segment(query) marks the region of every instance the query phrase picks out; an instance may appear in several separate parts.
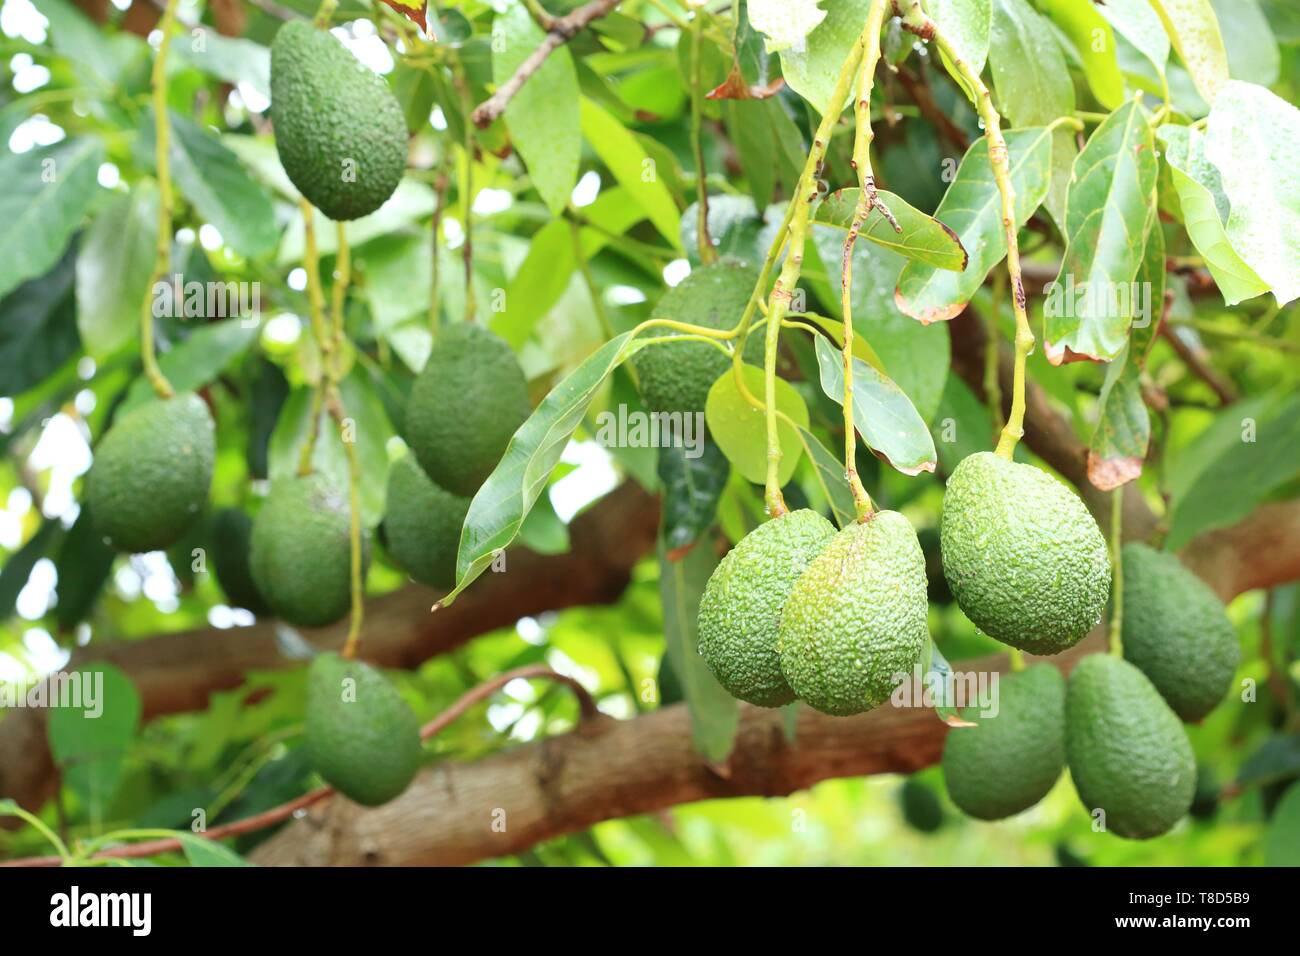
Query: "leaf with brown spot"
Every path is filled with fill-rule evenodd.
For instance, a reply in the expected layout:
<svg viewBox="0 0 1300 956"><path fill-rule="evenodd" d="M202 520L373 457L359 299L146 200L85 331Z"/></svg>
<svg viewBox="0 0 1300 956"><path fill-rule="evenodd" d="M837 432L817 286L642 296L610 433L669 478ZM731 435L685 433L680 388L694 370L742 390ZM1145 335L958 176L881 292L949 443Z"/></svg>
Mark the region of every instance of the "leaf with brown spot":
<svg viewBox="0 0 1300 956"><path fill-rule="evenodd" d="M1127 344L1119 356L1109 365L1099 399L1099 418L1088 449L1086 462L1089 481L1103 491L1113 490L1141 476L1150 437L1150 417L1143 399L1140 371L1135 361L1130 361L1130 351Z"/></svg>
<svg viewBox="0 0 1300 956"><path fill-rule="evenodd" d="M381 0L387 5L419 26L421 30L427 32L427 26L426 15L427 3L423 3L418 7L408 6L396 0Z"/></svg>
<svg viewBox="0 0 1300 956"><path fill-rule="evenodd" d="M761 100L771 98L785 86L784 78L778 77L766 85L755 84L751 85L746 83L738 64L734 60L725 82L706 93L706 98L712 100Z"/></svg>

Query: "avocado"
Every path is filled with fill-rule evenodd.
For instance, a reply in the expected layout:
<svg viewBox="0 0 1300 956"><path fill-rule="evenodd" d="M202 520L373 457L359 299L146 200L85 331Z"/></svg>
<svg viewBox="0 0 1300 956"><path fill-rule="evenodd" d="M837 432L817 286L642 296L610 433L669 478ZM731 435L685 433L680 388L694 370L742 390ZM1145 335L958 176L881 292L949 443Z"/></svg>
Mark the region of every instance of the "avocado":
<svg viewBox="0 0 1300 956"><path fill-rule="evenodd" d="M275 481L253 524L250 559L253 581L274 612L290 624L306 627L321 627L341 619L350 609L351 557L350 532L350 510L348 497L320 474L285 478ZM363 577L368 560L368 536L363 528Z"/></svg>
<svg viewBox="0 0 1300 956"><path fill-rule="evenodd" d="M295 187L326 216L337 221L357 219L379 209L394 193L406 167L408 134L402 110L386 81L359 62L336 37L304 20L292 20L281 26L271 46L271 103L276 145L282 166Z"/></svg>
<svg viewBox="0 0 1300 956"><path fill-rule="evenodd" d="M214 515L212 523L212 562L214 575L231 606L244 608L259 616L269 615L270 608L256 587L250 565L250 553L253 521L245 512L237 508L223 508Z"/></svg>
<svg viewBox="0 0 1300 956"><path fill-rule="evenodd" d="M1188 813L1195 793L1197 772L1193 751L1182 724L1146 676L1131 663L1104 653L1085 657L1069 676L1066 699L1066 751L1068 765L1082 803L1091 813L1096 809L1104 810L1104 829L1127 838L1142 839L1164 834Z"/></svg>
<svg viewBox="0 0 1300 956"><path fill-rule="evenodd" d="M414 713L392 684L380 672L357 660L344 660L334 653L324 653L313 659L308 676L305 727L305 745L310 765L330 784L353 801L368 806L378 806L400 795L409 785L420 765L421 747L418 722Z"/></svg>
<svg viewBox="0 0 1300 956"><path fill-rule="evenodd" d="M865 712L886 700L904 675L910 675L928 641L927 589L922 552L911 524L898 512L880 511L839 531L804 571L788 597L781 618L778 647L782 672L796 696L823 713L842 716Z"/></svg>
<svg viewBox="0 0 1300 956"><path fill-rule="evenodd" d="M1143 672L1183 721L1199 721L1223 699L1233 681L1239 658L1238 640L1223 603L1205 583L1185 568L1174 555L1134 542L1122 548L1123 598L1122 632L1123 656Z"/></svg>
<svg viewBox="0 0 1300 956"><path fill-rule="evenodd" d="M977 707L964 708L962 716L977 726L951 728L946 737L942 760L943 773L950 798L966 815L983 820L998 820L1017 814L1039 802L1053 787L1065 767L1065 680L1056 668L1040 662L1023 671L1000 675L997 686L997 714L981 718Z"/></svg>
<svg viewBox="0 0 1300 956"><path fill-rule="evenodd" d="M191 391L167 399L151 400L126 412L115 422L96 447L93 464L87 479L86 500L96 531L115 549L131 552L146 552L164 549L179 539L200 517L210 489L215 457L215 426L204 400Z"/></svg>
<svg viewBox="0 0 1300 956"><path fill-rule="evenodd" d="M1110 590L1110 567L1106 542L1083 502L1071 489L1034 466L1008 461L992 453L981 451L962 460L948 479L941 516L941 546L944 574L960 608L983 632L1006 644L1037 654L1055 654L1073 645L1099 622Z"/></svg>
<svg viewBox="0 0 1300 956"><path fill-rule="evenodd" d="M1207 820L1213 818L1217 811L1221 796L1221 787L1212 768L1205 764L1198 764L1197 768L1196 785L1193 800L1189 812L1193 818Z"/></svg>
<svg viewBox="0 0 1300 956"><path fill-rule="evenodd" d="M433 587L449 589L455 585L456 560L462 529L471 499L452 495L431 481L410 453L393 463L389 473L386 514L382 526L385 543L390 553L414 580Z"/></svg>
<svg viewBox="0 0 1300 956"><path fill-rule="evenodd" d="M731 364L729 358L713 345L695 340L649 345L631 359L645 404L654 413L691 413L704 411L709 389ZM738 324L757 283L759 273L734 259L723 259L698 268L663 296L652 311L650 318L674 320L720 330L729 330ZM753 364L762 364L763 335L749 335L743 357ZM654 329L652 335L664 334L664 329Z"/></svg>
<svg viewBox="0 0 1300 956"><path fill-rule="evenodd" d="M408 398L405 419L407 442L427 475L439 486L457 496L472 496L499 462L513 434L529 416L530 404L526 381L515 355L505 341L476 323L462 322L440 329L426 364L414 383Z"/></svg>
<svg viewBox="0 0 1300 956"><path fill-rule="evenodd" d="M937 794L928 784L915 777L907 777L899 791L899 803L905 822L914 829L923 833L931 833L937 831L944 823L944 811Z"/></svg>
<svg viewBox="0 0 1300 956"><path fill-rule="evenodd" d="M803 508L770 520L749 533L726 555L710 576L700 603L698 619L699 653L719 682L731 695L758 706L777 707L791 702L795 695L782 674L777 649L779 624L784 603L801 574L837 532L824 516Z"/></svg>

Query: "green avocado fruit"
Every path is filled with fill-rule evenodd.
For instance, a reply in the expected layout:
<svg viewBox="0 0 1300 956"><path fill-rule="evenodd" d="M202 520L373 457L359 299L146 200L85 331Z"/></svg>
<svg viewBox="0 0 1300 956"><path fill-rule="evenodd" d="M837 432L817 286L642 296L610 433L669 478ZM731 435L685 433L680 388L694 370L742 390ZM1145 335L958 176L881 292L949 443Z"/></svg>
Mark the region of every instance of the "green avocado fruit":
<svg viewBox="0 0 1300 956"><path fill-rule="evenodd" d="M371 806L381 805L403 793L420 767L421 749L418 719L393 685L378 671L362 662L343 659L333 653L324 653L313 659L308 676L305 727L305 744L309 763L327 782L356 803Z"/></svg>
<svg viewBox="0 0 1300 956"><path fill-rule="evenodd" d="M940 829L944 821L944 811L938 796L930 785L915 777L907 777L899 791L899 802L904 820L912 828L923 833L932 833Z"/></svg>
<svg viewBox="0 0 1300 956"><path fill-rule="evenodd" d="M803 508L770 520L749 533L723 558L710 577L700 603L698 619L699 653L719 682L732 696L762 707L779 707L792 701L795 695L782 674L777 647L782 609L793 587L809 564L835 535L835 527L822 515Z"/></svg>
<svg viewBox="0 0 1300 956"><path fill-rule="evenodd" d="M259 616L269 615L270 609L253 580L250 559L253 520L239 508L222 508L214 515L212 523L212 566L217 581L231 606L244 608Z"/></svg>
<svg viewBox="0 0 1300 956"><path fill-rule="evenodd" d="M115 422L97 446L87 482L86 498L94 528L115 549L134 553L161 550L176 542L199 518L206 503L212 479L215 455L215 427L205 402L191 391L167 399L151 400L126 412Z"/></svg>
<svg viewBox="0 0 1300 956"><path fill-rule="evenodd" d="M1068 765L1082 803L1089 811L1104 810L1104 829L1127 838L1144 839L1164 834L1189 812L1196 790L1197 769L1192 749L1181 722L1146 676L1131 663L1104 653L1086 656L1069 676L1066 699L1066 751Z"/></svg>
<svg viewBox="0 0 1300 956"><path fill-rule="evenodd" d="M929 640L927 590L924 557L912 526L897 512L881 511L838 532L809 565L793 588L782 612L778 646L781 669L794 694L817 710L838 717L867 711L886 700L904 675L910 675Z"/></svg>
<svg viewBox="0 0 1300 956"><path fill-rule="evenodd" d="M462 529L471 499L453 495L439 487L427 476L410 453L393 463L389 473L386 514L382 526L385 543L390 553L413 579L432 587L449 589L455 585L456 560Z"/></svg>
<svg viewBox="0 0 1300 956"><path fill-rule="evenodd" d="M362 64L336 37L302 19L285 23L276 34L271 49L271 105L277 151L286 174L301 194L330 219L341 221L357 219L377 210L393 195L403 175L407 159L408 133L403 112L386 81Z"/></svg>
<svg viewBox="0 0 1300 956"><path fill-rule="evenodd" d="M252 526L250 562L254 583L275 614L291 624L306 627L321 627L341 619L350 609L351 560L350 509L347 496L320 474L282 478L274 483ZM368 561L369 537L363 527L363 579Z"/></svg>
<svg viewBox="0 0 1300 956"><path fill-rule="evenodd" d="M1143 672L1183 721L1199 721L1223 699L1233 680L1239 660L1238 640L1223 603L1203 581L1185 568L1175 556L1134 541L1122 548L1123 600L1122 634L1123 656Z"/></svg>
<svg viewBox="0 0 1300 956"><path fill-rule="evenodd" d="M941 763L950 799L967 815L982 820L997 820L1015 815L1039 802L1054 786L1065 766L1065 679L1055 667L1039 663L1023 671L1000 675L997 683L996 714L981 718L978 706L963 709L962 716L976 726L950 728L946 739Z"/></svg>
<svg viewBox="0 0 1300 956"><path fill-rule="evenodd" d="M714 346L704 342L685 341L651 345L641 350L632 360L645 404L653 413L703 413L711 386L729 368L730 360ZM698 268L664 295L651 312L651 319L667 319L720 330L731 329L739 322L757 283L758 272L736 260L723 259ZM753 364L761 364L763 352L763 336L755 333L747 338L744 358Z"/></svg>
<svg viewBox="0 0 1300 956"><path fill-rule="evenodd" d="M429 358L412 387L405 412L406 440L426 474L440 487L457 496L472 496L499 462L511 438L531 412L525 375L507 342L476 323L460 322L440 329Z"/></svg>
<svg viewBox="0 0 1300 956"><path fill-rule="evenodd" d="M992 453L982 452L963 458L948 480L941 515L941 546L944 575L961 609L983 632L1006 644L1040 655L1056 654L1076 643L1099 622L1109 594L1111 573L1106 542L1091 514L1073 491L1037 467L1008 461Z"/></svg>

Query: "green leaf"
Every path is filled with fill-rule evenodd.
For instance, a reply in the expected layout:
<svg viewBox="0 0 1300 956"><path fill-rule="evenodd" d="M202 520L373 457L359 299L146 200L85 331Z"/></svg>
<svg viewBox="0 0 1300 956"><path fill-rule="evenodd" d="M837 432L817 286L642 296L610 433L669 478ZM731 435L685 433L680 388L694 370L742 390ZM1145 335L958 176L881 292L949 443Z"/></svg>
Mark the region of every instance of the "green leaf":
<svg viewBox="0 0 1300 956"><path fill-rule="evenodd" d="M89 614L110 574L117 553L104 543L102 535L94 528L89 509L82 508L72 526L63 537L55 563L57 581L55 618L60 630L69 631Z"/></svg>
<svg viewBox="0 0 1300 956"><path fill-rule="evenodd" d="M61 538L62 530L58 520L44 520L35 534L20 548L9 556L0 570L0 622L6 621L14 614L17 599L29 580L32 571L38 561L47 555L53 544Z"/></svg>
<svg viewBox="0 0 1300 956"><path fill-rule="evenodd" d="M1293 783L1284 793L1275 808L1264 838L1265 866L1273 867L1300 867L1300 783Z"/></svg>
<svg viewBox="0 0 1300 956"><path fill-rule="evenodd" d="M978 452L992 450L993 422L988 408L955 373L949 373L931 431L936 443L940 467L944 474L950 475L962 459Z"/></svg>
<svg viewBox="0 0 1300 956"><path fill-rule="evenodd" d="M899 278L895 302L902 312L925 323L952 319L963 311L992 268L1006 257L1006 241L1001 215L1001 199L988 157L987 139L982 137L970 146L936 212L936 218L952 228L971 258L964 272L954 273L916 262L908 262ZM1016 200L1017 225L1025 223L1044 200L1051 182L1052 135L1045 127L1006 131L1008 158Z"/></svg>
<svg viewBox="0 0 1300 956"><path fill-rule="evenodd" d="M1043 125L1072 112L1075 105L1074 88L1062 53L1053 34L1049 21L1033 9L1026 0L993 0L993 15L989 59L1000 111L1015 127Z"/></svg>
<svg viewBox="0 0 1300 956"><path fill-rule="evenodd" d="M1233 80L1223 86L1209 116L1205 147L1206 155L1221 173L1223 189L1231 206L1225 229L1233 248L1261 279L1269 284L1280 306L1300 297L1300 173L1291 150L1281 145L1300 143L1300 110L1262 87Z"/></svg>
<svg viewBox="0 0 1300 956"><path fill-rule="evenodd" d="M1129 352L1138 369L1144 370L1162 320L1166 290L1166 249L1163 229L1154 224L1148 234L1144 257L1137 276L1137 289L1142 290L1142 308L1136 309L1129 336Z"/></svg>
<svg viewBox="0 0 1300 956"><path fill-rule="evenodd" d="M1269 22L1257 0L1211 0L1225 45L1230 75L1234 78L1267 87L1276 83L1279 77L1281 61L1278 45Z"/></svg>
<svg viewBox="0 0 1300 956"><path fill-rule="evenodd" d="M804 40L825 19L827 12L817 6L822 0L748 0L747 15L752 28L766 36L764 47L769 54L801 46Z"/></svg>
<svg viewBox="0 0 1300 956"><path fill-rule="evenodd" d="M552 389L513 436L499 464L474 496L463 528L457 559L457 587L439 602L446 607L490 565L497 554L510 544L547 482L571 436L581 421L604 381L615 368L642 347L642 343L631 339L631 333L624 333L604 344Z"/></svg>
<svg viewBox="0 0 1300 956"><path fill-rule="evenodd" d="M1220 88L1229 80L1229 65L1218 23L1210 0L1149 0L1163 22L1169 38L1191 76L1198 92L1207 104L1213 105Z"/></svg>
<svg viewBox="0 0 1300 956"><path fill-rule="evenodd" d="M659 448L657 472L663 487L661 525L661 536L670 560L676 560L709 530L716 516L718 504L730 474L730 464L717 444L700 435L703 441L695 450L680 442Z"/></svg>
<svg viewBox="0 0 1300 956"><path fill-rule="evenodd" d="M505 121L517 150L527 168L534 186L554 215L560 215L568 204L577 181L582 141L579 105L579 86L571 54L567 46L559 46L510 102L505 112ZM500 88L543 41L545 35L524 6L517 3L495 18L493 30L494 53L492 59L493 80Z"/></svg>
<svg viewBox="0 0 1300 956"><path fill-rule="evenodd" d="M89 355L99 360L138 336L144 299L154 266L158 230L159 193L152 180L141 180L129 192L116 194L103 207L83 238L76 266L77 322L81 338Z"/></svg>
<svg viewBox="0 0 1300 956"><path fill-rule="evenodd" d="M1147 409L1143 401L1139 370L1135 361L1131 360L1126 346L1108 366L1098 402L1099 418L1091 438L1087 458L1087 471L1090 482L1101 490L1110 491L1138 478L1142 471L1150 436L1150 421Z"/></svg>
<svg viewBox="0 0 1300 956"><path fill-rule="evenodd" d="M37 0L35 6L49 21L50 40L54 50L71 64L76 76L86 78L92 86L107 90L120 84L131 66L139 62L142 68L149 48L141 38L127 32L111 32L101 28L72 4L63 0Z"/></svg>
<svg viewBox="0 0 1300 956"><path fill-rule="evenodd" d="M1132 286L1146 248L1146 237L1156 217L1157 162L1150 126L1139 102L1134 100L1114 112L1096 129L1075 162L1070 184L1066 228L1067 245L1059 274L1045 301L1045 356L1056 365L1075 357L1109 361L1122 349L1140 297Z"/></svg>
<svg viewBox="0 0 1300 956"><path fill-rule="evenodd" d="M568 528L556 513L548 495L539 495L536 503L524 519L519 531L518 540L522 545L539 554L552 555L567 553L572 547Z"/></svg>
<svg viewBox="0 0 1300 956"><path fill-rule="evenodd" d="M625 191L627 198L640 208L665 239L675 248L679 248L678 232L679 210L659 172L634 134L620 122L588 98L582 97L581 102L581 127L586 140Z"/></svg>
<svg viewBox="0 0 1300 956"><path fill-rule="evenodd" d="M97 174L104 157L104 147L97 139L67 139L54 145L19 154L7 151L0 159L0 296L6 295L24 281L45 274L58 262L98 190Z"/></svg>
<svg viewBox="0 0 1300 956"><path fill-rule="evenodd" d="M697 620L699 605L705 586L719 559L713 548L693 548L679 561L671 560L662 541L659 546L660 590L664 621L665 653L682 689L691 716L692 736L696 749L709 761L716 764L724 762L731 751L739 723L739 702L720 686L698 653Z"/></svg>
<svg viewBox="0 0 1300 956"><path fill-rule="evenodd" d="M219 231L225 243L243 255L257 258L274 250L280 236L269 194L245 169L236 155L214 134L181 114L171 111L170 171L177 187L203 219ZM139 159L152 169L154 152L154 121L151 111L145 111L136 146Z"/></svg>
<svg viewBox="0 0 1300 956"><path fill-rule="evenodd" d="M77 252L75 244L70 244L62 259L45 275L22 284L0 302L0 395L15 397L40 384L78 351L80 345L74 291L74 277Z"/></svg>
<svg viewBox="0 0 1300 956"><path fill-rule="evenodd" d="M50 709L47 730L51 753L61 772L63 784L77 796L90 820L97 823L103 819L122 779L126 751L135 736L141 717L141 701L135 687L122 671L110 664L98 662L79 669L76 676L64 679L78 681L80 697L69 701L73 706L55 706Z"/></svg>
<svg viewBox="0 0 1300 956"><path fill-rule="evenodd" d="M232 318L210 323L196 329L182 342L160 358L159 364L164 374L177 391L196 390L214 381L218 375L246 352L258 338L260 330L256 323L245 326L245 318ZM133 382L119 414L145 402L153 400L155 393L147 379L140 377Z"/></svg>
<svg viewBox="0 0 1300 956"><path fill-rule="evenodd" d="M720 376L710 389L706 403L705 414L710 434L740 474L750 482L765 483L767 472L766 416L763 410L755 407L739 391L733 371L729 369ZM809 413L802 396L787 382L778 377L775 382L776 409L786 417L777 417L778 441L782 454L778 474L778 483L783 486L792 478L803 450L797 429L809 427ZM751 395L762 402L765 392L763 370L745 364L742 368L745 383Z"/></svg>
<svg viewBox="0 0 1300 956"><path fill-rule="evenodd" d="M1206 461L1184 487L1172 488L1171 525L1167 548L1178 551L1200 532L1226 526L1246 516L1262 501L1300 475L1300 459L1294 452L1300 444L1300 396L1279 395L1261 403L1256 409L1236 404L1220 414L1215 431L1203 433Z"/></svg>
<svg viewBox="0 0 1300 956"><path fill-rule="evenodd" d="M1169 39L1159 16L1147 0L1107 0L1106 4L1096 6L1097 12L1108 21L1116 32L1152 64L1158 77L1165 75L1170 49Z"/></svg>
<svg viewBox="0 0 1300 956"><path fill-rule="evenodd" d="M380 209L369 215L345 223L345 232L350 248L354 250L370 240L391 235L429 216L435 208L436 200L434 192L428 185L405 178L398 186L393 196ZM285 266L301 262L304 250L304 226L301 216L294 216L281 241L277 257L278 265ZM319 255L324 258L337 252L337 224L313 208L313 220ZM246 141L241 147L241 153L254 155L257 149ZM297 202L296 192L291 195Z"/></svg>
<svg viewBox="0 0 1300 956"><path fill-rule="evenodd" d="M827 0L827 16L806 38L801 47L794 47L780 52L781 71L787 85L821 113L825 113L831 95L843 66L863 28L871 0ZM851 102L853 97L848 97L846 103Z"/></svg>
<svg viewBox="0 0 1300 956"><path fill-rule="evenodd" d="M932 687L947 689L953 687L951 666L932 638L926 651L923 668L922 686L927 688ZM950 727L969 727L975 725L962 717L955 700L949 700L949 694L945 692L935 693L935 714Z"/></svg>
<svg viewBox="0 0 1300 956"><path fill-rule="evenodd" d="M188 38L189 42L175 41L171 49L179 58L211 76L233 85L245 82L264 97L270 98L270 52L268 48L251 40L224 36L210 28L199 28L201 35ZM423 121L429 120L427 110Z"/></svg>
<svg viewBox="0 0 1300 956"><path fill-rule="evenodd" d="M1095 97L1108 110L1116 108L1124 101L1125 85L1116 54L1116 45L1111 26L1099 11L1099 7L1089 3L1079 3L1074 0L1039 0L1039 5L1052 21L1072 43L1082 64L1085 76Z"/></svg>
<svg viewBox="0 0 1300 956"><path fill-rule="evenodd" d="M900 197L887 191L880 191L879 196L897 220L903 232L897 233L878 208L873 207L861 229L860 236L906 257L942 269L959 272L966 268L968 256L957 235L940 221L917 210ZM833 192L815 206L812 214L813 220L846 230L851 227L861 192L859 188L847 188Z"/></svg>
<svg viewBox="0 0 1300 956"><path fill-rule="evenodd" d="M940 30L975 75L982 73L990 52L993 9L994 0L927 0L926 6ZM958 73L945 55L941 54L946 70L973 101L976 93L968 87L964 78Z"/></svg>
<svg viewBox="0 0 1300 956"><path fill-rule="evenodd" d="M189 863L194 867L241 867L252 866L247 861L221 843L192 833L178 832L176 836Z"/></svg>
<svg viewBox="0 0 1300 956"><path fill-rule="evenodd" d="M937 461L935 446L926 424L909 399L893 381L856 357L853 361L853 421L865 444L898 471L913 476L925 471L934 472ZM816 339L816 351L820 374L820 384L826 395L839 404L843 404L844 379L842 354L822 336Z"/></svg>
<svg viewBox="0 0 1300 956"><path fill-rule="evenodd" d="M819 439L809 430L801 427L798 431L801 442L813 466L812 472L830 508L838 526L842 528L856 520L856 509L851 490L846 480L844 462L823 445Z"/></svg>
<svg viewBox="0 0 1300 956"><path fill-rule="evenodd" d="M1223 295L1226 304L1231 305L1269 291L1269 286L1239 256L1228 239L1223 220L1230 208L1219 171L1205 154L1205 137L1197 130L1188 127L1165 124L1155 132L1164 146L1163 155L1170 168L1172 180L1179 199L1184 224L1190 238Z"/></svg>

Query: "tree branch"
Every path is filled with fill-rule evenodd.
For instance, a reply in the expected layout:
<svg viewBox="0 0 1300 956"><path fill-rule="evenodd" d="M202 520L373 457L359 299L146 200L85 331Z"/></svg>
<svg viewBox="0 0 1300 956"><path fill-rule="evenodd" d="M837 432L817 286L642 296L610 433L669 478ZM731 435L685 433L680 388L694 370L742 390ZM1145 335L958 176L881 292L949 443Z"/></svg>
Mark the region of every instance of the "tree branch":
<svg viewBox="0 0 1300 956"><path fill-rule="evenodd" d="M562 17L549 17L550 28L542 42L520 65L509 79L471 113L471 121L479 128L486 128L503 113L513 98L523 86L540 68L554 50L568 41L591 22L608 14L617 6L620 0L593 0Z"/></svg>

